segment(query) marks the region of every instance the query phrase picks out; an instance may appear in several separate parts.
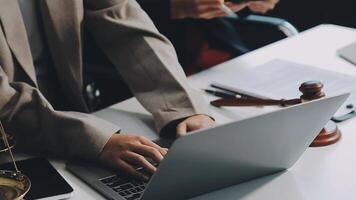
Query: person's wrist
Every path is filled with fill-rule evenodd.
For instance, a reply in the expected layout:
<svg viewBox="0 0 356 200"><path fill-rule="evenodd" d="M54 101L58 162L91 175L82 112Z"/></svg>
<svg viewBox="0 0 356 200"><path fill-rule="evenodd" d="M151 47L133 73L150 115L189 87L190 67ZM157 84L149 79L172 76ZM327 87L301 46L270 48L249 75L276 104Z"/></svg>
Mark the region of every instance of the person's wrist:
<svg viewBox="0 0 356 200"><path fill-rule="evenodd" d="M176 130L177 125L189 117L185 117L183 118L177 119L170 122L162 128L160 132L160 136L164 138L169 138L171 139L176 138L177 131Z"/></svg>
<svg viewBox="0 0 356 200"><path fill-rule="evenodd" d="M162 128L160 132L160 136L166 138L176 138L177 136L177 128L178 124L179 124L189 118L196 116L205 116L215 122L215 119L209 115L207 114L197 114L189 116L174 120L170 122Z"/></svg>
<svg viewBox="0 0 356 200"><path fill-rule="evenodd" d="M215 122L215 119L211 116L207 114L196 114L199 115L206 116L206 117L211 119L211 120Z"/></svg>
<svg viewBox="0 0 356 200"><path fill-rule="evenodd" d="M170 8L171 18L174 19L182 19L187 18L192 16L189 15L191 8L188 3L184 0L171 0L170 3Z"/></svg>
<svg viewBox="0 0 356 200"><path fill-rule="evenodd" d="M175 0L171 0L170 5L170 14L172 19L180 19L185 18L185 17L181 11L182 9L181 3Z"/></svg>

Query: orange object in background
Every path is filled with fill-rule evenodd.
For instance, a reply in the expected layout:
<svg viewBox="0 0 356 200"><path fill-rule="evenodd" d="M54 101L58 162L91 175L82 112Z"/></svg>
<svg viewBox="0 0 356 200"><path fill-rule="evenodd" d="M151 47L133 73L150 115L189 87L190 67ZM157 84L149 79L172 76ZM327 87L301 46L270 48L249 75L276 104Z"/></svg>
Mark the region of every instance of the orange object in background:
<svg viewBox="0 0 356 200"><path fill-rule="evenodd" d="M223 50L210 44L207 36L198 28L191 26L188 32L190 36L190 41L187 41L186 46L187 51L189 55L188 57L182 65L187 75L191 75L198 72L202 71L229 60L235 57L233 54L225 50Z"/></svg>

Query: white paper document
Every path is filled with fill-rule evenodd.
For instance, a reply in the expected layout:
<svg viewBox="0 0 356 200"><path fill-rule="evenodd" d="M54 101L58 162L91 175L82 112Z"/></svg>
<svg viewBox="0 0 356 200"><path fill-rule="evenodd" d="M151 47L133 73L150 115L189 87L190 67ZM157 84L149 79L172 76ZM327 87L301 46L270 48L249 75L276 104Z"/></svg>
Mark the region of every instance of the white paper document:
<svg viewBox="0 0 356 200"><path fill-rule="evenodd" d="M351 76L314 67L282 60L274 60L267 63L244 71L238 74L230 74L223 80L217 82L213 82L214 85L232 90L241 93L247 93L256 95L260 97L266 97L276 99L286 99L299 98L301 94L299 87L303 82L316 80L322 82L324 85L323 91L328 96L333 96L338 94L350 92L351 95L344 105L339 109L335 116L343 115L350 112L352 109L346 107L346 105L352 104L356 107L356 76Z"/></svg>

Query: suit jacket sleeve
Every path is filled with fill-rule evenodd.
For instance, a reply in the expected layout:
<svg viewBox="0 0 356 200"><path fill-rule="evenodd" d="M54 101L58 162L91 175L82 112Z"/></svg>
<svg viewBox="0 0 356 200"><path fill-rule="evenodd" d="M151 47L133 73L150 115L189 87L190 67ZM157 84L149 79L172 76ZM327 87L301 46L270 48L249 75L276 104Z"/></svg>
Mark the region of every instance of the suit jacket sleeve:
<svg viewBox="0 0 356 200"><path fill-rule="evenodd" d="M88 0L85 15L86 24L94 37L97 43L115 66L121 74L137 98L143 105L146 109L152 113L155 119L158 130L160 130L171 121L198 114L207 114L209 113L206 105L201 96L194 92L188 84L186 77L179 63L174 49L170 42L161 34L157 30L147 15L134 0L120 0L102 1Z"/></svg>
<svg viewBox="0 0 356 200"><path fill-rule="evenodd" d="M47 152L60 156L73 157L79 157L92 160L97 159L98 154L102 151L103 147L112 135L120 129L114 125L87 114L72 112L55 111L43 96L39 90L23 82L9 82L6 74L0 65L0 118L6 128L6 131L14 136L17 144L17 148L22 148L25 150Z"/></svg>

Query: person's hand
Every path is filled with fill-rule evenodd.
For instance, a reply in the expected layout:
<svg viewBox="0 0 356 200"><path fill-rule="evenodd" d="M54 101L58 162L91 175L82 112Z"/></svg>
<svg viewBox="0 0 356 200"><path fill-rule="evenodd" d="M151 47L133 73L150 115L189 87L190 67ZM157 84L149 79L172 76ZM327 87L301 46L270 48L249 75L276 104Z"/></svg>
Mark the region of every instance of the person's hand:
<svg viewBox="0 0 356 200"><path fill-rule="evenodd" d="M240 11L247 7L250 4L246 3L234 3L229 1L225 1L225 3L224 3L231 11L235 12L235 13Z"/></svg>
<svg viewBox="0 0 356 200"><path fill-rule="evenodd" d="M100 160L105 164L116 169L120 169L133 176L141 180L147 180L150 178L146 175L141 173L136 170L137 167L143 167L147 172L152 173L156 172L156 167L151 164L145 157L149 158L158 163L163 159L167 152L167 149L161 147L149 140L141 136L137 136L125 134L114 134L108 141L100 155Z"/></svg>
<svg viewBox="0 0 356 200"><path fill-rule="evenodd" d="M171 17L174 19L192 18L209 19L225 16L228 15L220 8L224 4L224 0L171 0ZM247 3L235 4L237 3L226 2L225 5L229 7L232 11L237 12L241 10L247 6Z"/></svg>
<svg viewBox="0 0 356 200"><path fill-rule="evenodd" d="M177 125L176 129L177 133L177 137L183 136L189 132L201 129L203 129L211 127L215 125L215 121L214 121L209 117L205 115L196 115L186 119Z"/></svg>
<svg viewBox="0 0 356 200"><path fill-rule="evenodd" d="M261 0L263 1L250 2L248 5L249 8L252 12L259 13L263 14L269 11L274 9L276 5L279 1L280 0Z"/></svg>

